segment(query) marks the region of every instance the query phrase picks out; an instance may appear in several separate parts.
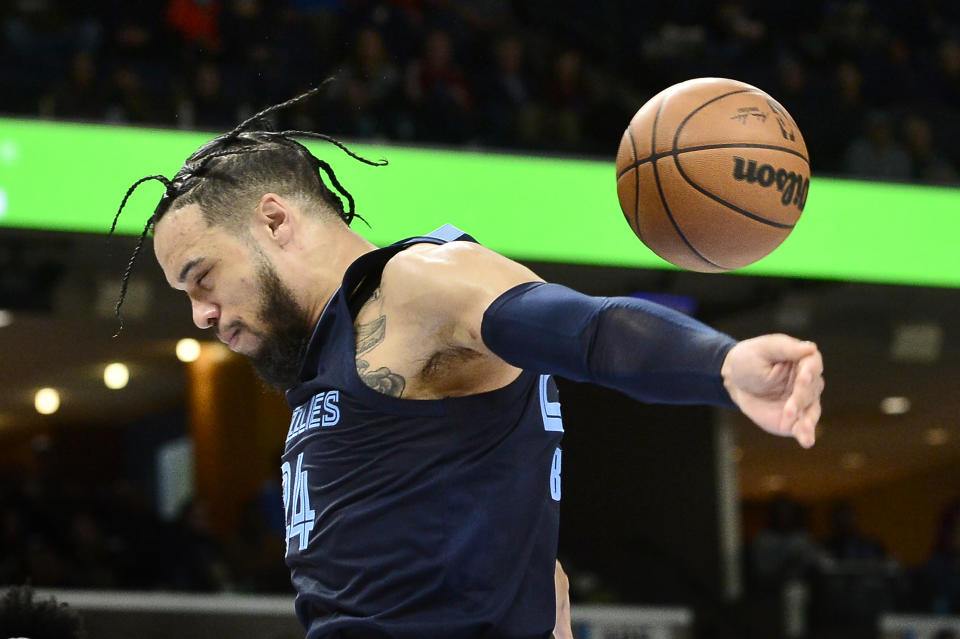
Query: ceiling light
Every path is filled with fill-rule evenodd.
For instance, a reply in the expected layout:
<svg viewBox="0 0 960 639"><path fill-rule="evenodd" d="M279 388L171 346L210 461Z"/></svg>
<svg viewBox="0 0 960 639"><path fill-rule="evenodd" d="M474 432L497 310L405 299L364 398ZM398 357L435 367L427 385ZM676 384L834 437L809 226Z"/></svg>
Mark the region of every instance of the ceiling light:
<svg viewBox="0 0 960 639"><path fill-rule="evenodd" d="M938 427L927 429L924 433L924 440L928 445L937 446L945 444L949 439L949 433L946 428Z"/></svg>
<svg viewBox="0 0 960 639"><path fill-rule="evenodd" d="M57 390L50 388L41 388L35 395L35 408L37 412L43 415L49 415L54 413L60 408L60 396Z"/></svg>
<svg viewBox="0 0 960 639"><path fill-rule="evenodd" d="M198 359L201 349L200 343L196 340L191 338L185 338L178 341L176 347L176 354L178 359L183 362L192 362Z"/></svg>
<svg viewBox="0 0 960 639"><path fill-rule="evenodd" d="M768 491L773 492L781 490L786 485L786 478L782 475L770 475L763 478L762 481L763 487Z"/></svg>
<svg viewBox="0 0 960 639"><path fill-rule="evenodd" d="M111 363L105 367L103 375L104 383L107 388L115 390L124 388L128 384L129 378L129 370L127 366L121 363Z"/></svg>
<svg viewBox="0 0 960 639"><path fill-rule="evenodd" d="M9 311L0 309L0 328L6 327L13 323L13 314Z"/></svg>
<svg viewBox="0 0 960 639"><path fill-rule="evenodd" d="M866 458L864 454L859 452L852 452L844 455L841 459L841 463L842 467L848 470L856 470L863 467L865 464Z"/></svg>
<svg viewBox="0 0 960 639"><path fill-rule="evenodd" d="M939 358L943 343L943 329L938 323L919 323L905 324L895 327L891 341L889 354L892 361L911 363L935 363Z"/></svg>
<svg viewBox="0 0 960 639"><path fill-rule="evenodd" d="M889 415L898 415L903 414L909 411L911 407L911 403L909 398L900 396L891 396L883 399L880 404L880 408L883 413Z"/></svg>

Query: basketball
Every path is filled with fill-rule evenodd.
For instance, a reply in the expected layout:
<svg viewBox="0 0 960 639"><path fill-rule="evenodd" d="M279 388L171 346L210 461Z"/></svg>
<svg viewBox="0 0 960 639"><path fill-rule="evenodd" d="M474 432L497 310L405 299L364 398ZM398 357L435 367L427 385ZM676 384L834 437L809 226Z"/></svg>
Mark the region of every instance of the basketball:
<svg viewBox="0 0 960 639"><path fill-rule="evenodd" d="M625 217L638 238L661 258L683 269L705 272L719 272L743 267L763 258L783 242L795 226L806 202L810 176L808 153L801 132L785 108L764 91L743 82L720 78L697 78L671 86L650 99L632 118L622 137L616 159L618 199Z"/></svg>

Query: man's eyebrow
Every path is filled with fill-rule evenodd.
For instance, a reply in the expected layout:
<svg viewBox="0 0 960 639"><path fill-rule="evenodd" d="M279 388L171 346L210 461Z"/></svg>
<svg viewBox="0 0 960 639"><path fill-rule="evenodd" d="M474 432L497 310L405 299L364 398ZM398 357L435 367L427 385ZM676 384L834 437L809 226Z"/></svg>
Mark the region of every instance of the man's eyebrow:
<svg viewBox="0 0 960 639"><path fill-rule="evenodd" d="M202 262L207 258L203 257L199 257L191 260L186 263L181 270L179 274L178 281L180 283L184 283L190 270Z"/></svg>

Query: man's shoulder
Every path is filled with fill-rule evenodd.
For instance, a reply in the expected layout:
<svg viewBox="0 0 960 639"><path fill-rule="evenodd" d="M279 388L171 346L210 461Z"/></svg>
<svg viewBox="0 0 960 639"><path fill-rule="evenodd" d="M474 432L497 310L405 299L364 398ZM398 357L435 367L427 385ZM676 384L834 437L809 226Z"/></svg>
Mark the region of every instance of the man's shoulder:
<svg viewBox="0 0 960 639"><path fill-rule="evenodd" d="M464 267L491 260L506 258L474 242L466 241L449 241L443 243L421 242L413 244L391 257L386 264L383 271L384 277L392 276L407 277L433 277L438 274L449 276Z"/></svg>
<svg viewBox="0 0 960 639"><path fill-rule="evenodd" d="M485 279L477 274L496 257L505 258L472 242L454 241L441 244L425 243L414 244L393 256L384 267L381 278L381 290L385 303L406 305L412 304L423 310L462 303L463 299L474 297Z"/></svg>
<svg viewBox="0 0 960 639"><path fill-rule="evenodd" d="M457 322L478 323L484 311L500 294L521 283L541 280L529 268L475 242L454 241L441 244L417 243L400 252L388 261L382 272L381 288L384 304L418 317L441 319L438 315Z"/></svg>

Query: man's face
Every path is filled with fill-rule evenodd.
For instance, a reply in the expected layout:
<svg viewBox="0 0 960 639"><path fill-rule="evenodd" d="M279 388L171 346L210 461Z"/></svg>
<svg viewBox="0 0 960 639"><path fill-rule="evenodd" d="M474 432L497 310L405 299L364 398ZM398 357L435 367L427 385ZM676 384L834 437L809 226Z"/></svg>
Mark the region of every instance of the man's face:
<svg viewBox="0 0 960 639"><path fill-rule="evenodd" d="M194 322L200 328L214 328L219 338L232 350L250 357L259 375L269 384L281 390L296 384L300 360L311 330L310 319L280 278L265 252L252 238L246 240L219 226L208 226L201 216L198 205L193 204L167 213L155 226L154 243L155 253L167 280L173 288L186 291L191 302Z"/></svg>

